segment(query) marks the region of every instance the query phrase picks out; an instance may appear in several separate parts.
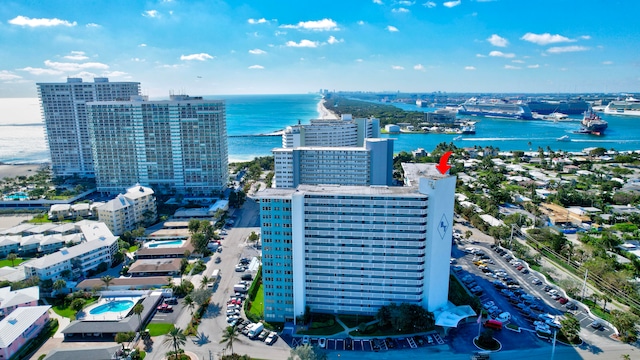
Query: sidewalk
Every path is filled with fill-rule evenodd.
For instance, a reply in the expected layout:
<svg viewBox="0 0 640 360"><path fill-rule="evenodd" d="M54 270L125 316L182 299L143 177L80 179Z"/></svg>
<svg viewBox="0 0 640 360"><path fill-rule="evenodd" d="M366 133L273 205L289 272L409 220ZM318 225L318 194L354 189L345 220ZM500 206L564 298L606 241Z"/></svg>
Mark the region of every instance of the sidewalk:
<svg viewBox="0 0 640 360"><path fill-rule="evenodd" d="M64 334L63 336L62 331L63 330L69 325L71 321L69 318L63 317L59 315L51 308L49 311L50 318L58 320L58 324L59 326L56 332L53 337L54 338L64 338ZM42 301L47 305L51 305L43 298Z"/></svg>

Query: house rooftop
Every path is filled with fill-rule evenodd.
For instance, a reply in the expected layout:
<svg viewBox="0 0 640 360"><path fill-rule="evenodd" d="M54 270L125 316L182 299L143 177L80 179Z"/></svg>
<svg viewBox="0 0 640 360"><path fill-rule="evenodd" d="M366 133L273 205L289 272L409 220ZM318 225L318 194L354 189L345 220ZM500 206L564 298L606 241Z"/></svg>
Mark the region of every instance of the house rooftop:
<svg viewBox="0 0 640 360"><path fill-rule="evenodd" d="M19 307L1 321L0 322L0 348L7 348L23 334L44 314L52 307L47 305L45 306Z"/></svg>

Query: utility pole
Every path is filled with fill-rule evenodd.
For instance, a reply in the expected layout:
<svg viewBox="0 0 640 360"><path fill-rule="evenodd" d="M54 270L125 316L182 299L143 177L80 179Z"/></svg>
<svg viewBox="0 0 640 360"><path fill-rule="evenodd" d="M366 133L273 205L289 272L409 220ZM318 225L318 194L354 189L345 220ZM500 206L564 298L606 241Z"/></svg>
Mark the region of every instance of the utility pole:
<svg viewBox="0 0 640 360"><path fill-rule="evenodd" d="M588 269L586 269L585 274L584 280L583 283L581 299L582 300L584 299L586 287L586 282L588 275Z"/></svg>

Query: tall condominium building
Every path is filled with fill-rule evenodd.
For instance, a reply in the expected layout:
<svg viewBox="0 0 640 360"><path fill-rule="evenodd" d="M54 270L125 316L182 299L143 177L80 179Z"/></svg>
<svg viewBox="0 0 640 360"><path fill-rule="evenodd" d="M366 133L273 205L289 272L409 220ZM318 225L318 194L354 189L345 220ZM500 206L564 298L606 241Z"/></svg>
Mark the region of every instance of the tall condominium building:
<svg viewBox="0 0 640 360"><path fill-rule="evenodd" d="M37 85L51 158L53 173L58 176L68 176L77 175L85 177L94 177L94 168L91 144L88 131L88 122L86 104L93 101L104 101L127 100L131 97L140 93L140 82L111 82L106 78L95 78L93 83L84 82L79 78L68 78L66 83L38 83Z"/></svg>
<svg viewBox="0 0 640 360"><path fill-rule="evenodd" d="M283 133L282 138L282 147L287 148L320 146L325 147L360 147L364 145L364 139L369 138L378 138L380 134L380 124L379 119L373 118L367 119L361 118L353 119L350 114L343 114L340 120L334 119L314 119L307 125L298 125L287 127Z"/></svg>
<svg viewBox="0 0 640 360"><path fill-rule="evenodd" d="M282 188L293 188L301 184L329 184L363 186L372 185L392 185L393 149L393 139L384 139L366 138L362 147L311 147L277 148L272 150L275 165L274 170L275 187Z"/></svg>
<svg viewBox="0 0 640 360"><path fill-rule="evenodd" d="M221 100L206 100L201 97L191 97L184 95L172 95L170 100L150 101L143 97L137 97L129 101L105 102L93 102L89 104L89 130L95 163L97 188L99 192L118 193L135 183L151 187L157 192L209 196L224 189L228 181L228 156L225 102Z"/></svg>
<svg viewBox="0 0 640 360"><path fill-rule="evenodd" d="M113 199L109 201L97 208L98 217L99 221L105 223L112 233L117 236L121 235L126 231L132 230L139 226L151 223L157 218L157 206L154 191L150 188L137 185L130 188L123 194L119 194Z"/></svg>
<svg viewBox="0 0 640 360"><path fill-rule="evenodd" d="M408 171L413 182L401 187L369 186L303 185L296 188L283 189L273 188L263 191L260 196L263 253L264 314L267 321L289 321L304 313L306 305L313 312L359 314L375 314L379 308L392 302L417 304L432 312L447 305L449 277L449 261L451 248L454 196L456 177L438 174L433 165L416 164L414 171Z"/></svg>

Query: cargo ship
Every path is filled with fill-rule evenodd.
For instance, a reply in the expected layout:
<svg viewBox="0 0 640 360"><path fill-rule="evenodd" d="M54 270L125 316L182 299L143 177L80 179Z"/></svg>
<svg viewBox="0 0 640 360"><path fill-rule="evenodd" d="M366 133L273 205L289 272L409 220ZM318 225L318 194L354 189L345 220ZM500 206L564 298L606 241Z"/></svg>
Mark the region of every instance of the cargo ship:
<svg viewBox="0 0 640 360"><path fill-rule="evenodd" d="M583 127L577 133L586 133L594 135L602 135L608 126L608 122L601 119L600 116L591 110L592 111L585 111L583 119L581 123Z"/></svg>

